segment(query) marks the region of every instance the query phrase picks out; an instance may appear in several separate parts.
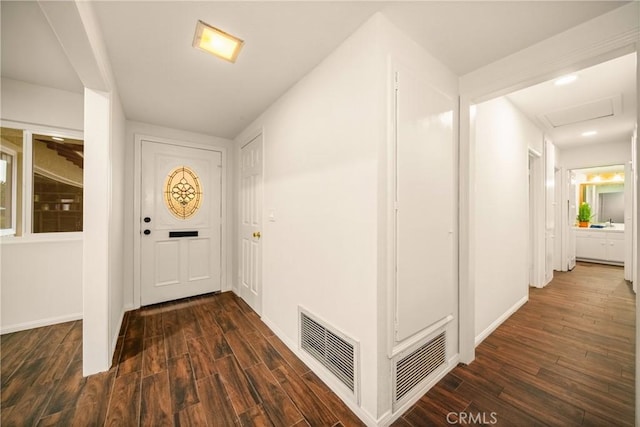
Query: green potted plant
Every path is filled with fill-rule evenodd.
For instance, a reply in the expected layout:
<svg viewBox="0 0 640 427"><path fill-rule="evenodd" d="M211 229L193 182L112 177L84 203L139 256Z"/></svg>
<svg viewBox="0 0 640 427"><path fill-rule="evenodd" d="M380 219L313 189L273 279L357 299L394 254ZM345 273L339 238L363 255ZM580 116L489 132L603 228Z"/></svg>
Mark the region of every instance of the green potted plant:
<svg viewBox="0 0 640 427"><path fill-rule="evenodd" d="M586 202L584 202L580 204L577 218L580 227L588 227L591 217L591 209L590 205Z"/></svg>

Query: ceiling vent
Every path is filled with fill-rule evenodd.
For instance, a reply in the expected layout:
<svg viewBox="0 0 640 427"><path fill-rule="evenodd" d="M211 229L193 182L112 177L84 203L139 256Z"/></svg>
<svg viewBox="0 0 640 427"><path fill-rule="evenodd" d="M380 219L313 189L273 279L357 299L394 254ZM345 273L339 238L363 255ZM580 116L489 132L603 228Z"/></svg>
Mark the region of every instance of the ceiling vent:
<svg viewBox="0 0 640 427"><path fill-rule="evenodd" d="M622 108L621 95L611 97L586 103L544 114L541 117L544 123L551 128L555 128L607 117L612 117L621 113Z"/></svg>
<svg viewBox="0 0 640 427"><path fill-rule="evenodd" d="M324 366L352 392L358 398L358 370L359 346L357 342L334 329L325 323L314 317L304 309L299 308L300 318L300 347Z"/></svg>
<svg viewBox="0 0 640 427"><path fill-rule="evenodd" d="M409 398L413 395L412 391L416 390L429 376L447 364L446 351L446 332L444 331L435 337L423 344L413 350L409 350L400 354L394 359L393 368L394 372L393 379L393 396L394 408L401 406L405 400Z"/></svg>

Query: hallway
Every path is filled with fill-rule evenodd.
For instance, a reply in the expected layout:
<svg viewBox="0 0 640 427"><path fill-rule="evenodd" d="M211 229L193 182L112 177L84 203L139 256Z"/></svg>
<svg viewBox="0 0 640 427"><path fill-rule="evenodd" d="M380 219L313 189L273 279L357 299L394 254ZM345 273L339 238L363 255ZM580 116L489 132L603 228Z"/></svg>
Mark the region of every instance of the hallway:
<svg viewBox="0 0 640 427"><path fill-rule="evenodd" d="M81 378L81 321L2 335L2 425L119 425L194 425L355 426L362 425L341 401L282 344L246 304L229 292L159 305L127 313L115 357L119 360L108 373ZM634 425L634 351L635 299L620 267L581 263L570 273L557 273L553 282L544 289L530 288L530 300L477 348L476 361L468 366L458 366L399 419L393 426L439 426L459 420L459 424L536 425L582 425L603 426Z"/></svg>
<svg viewBox="0 0 640 427"><path fill-rule="evenodd" d="M555 272L555 279L544 289L530 288L530 300L476 348L476 361L467 366L458 366L425 395L393 425L397 427L408 426L447 425L447 416L454 425L458 417L461 424L489 424L519 426L548 425L567 426L571 425L618 426L634 424L635 299L630 285L623 280L623 268L579 262L574 271L563 273Z"/></svg>

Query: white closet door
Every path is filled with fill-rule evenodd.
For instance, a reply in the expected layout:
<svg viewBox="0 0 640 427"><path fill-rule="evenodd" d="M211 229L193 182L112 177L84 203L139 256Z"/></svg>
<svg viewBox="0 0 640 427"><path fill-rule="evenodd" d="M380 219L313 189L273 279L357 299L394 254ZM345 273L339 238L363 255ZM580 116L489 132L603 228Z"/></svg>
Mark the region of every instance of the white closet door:
<svg viewBox="0 0 640 427"><path fill-rule="evenodd" d="M455 292L454 285L454 222L455 218L454 129L455 100L431 85L426 77L399 65L396 69L396 184L396 332L395 341L401 341L417 333L453 313Z"/></svg>

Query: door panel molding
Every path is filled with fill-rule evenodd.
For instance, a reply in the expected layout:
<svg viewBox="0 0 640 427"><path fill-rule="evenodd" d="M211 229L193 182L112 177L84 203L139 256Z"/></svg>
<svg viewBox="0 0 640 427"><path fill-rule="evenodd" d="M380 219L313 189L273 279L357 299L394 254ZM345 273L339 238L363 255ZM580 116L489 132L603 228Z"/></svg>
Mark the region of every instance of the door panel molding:
<svg viewBox="0 0 640 427"><path fill-rule="evenodd" d="M238 295L261 316L262 312L262 255L263 247L261 237L262 229L265 225L263 212L264 180L264 141L263 132L254 135L243 143L239 151L238 162L238 172L239 192L237 217L238 221L239 242L238 247Z"/></svg>

